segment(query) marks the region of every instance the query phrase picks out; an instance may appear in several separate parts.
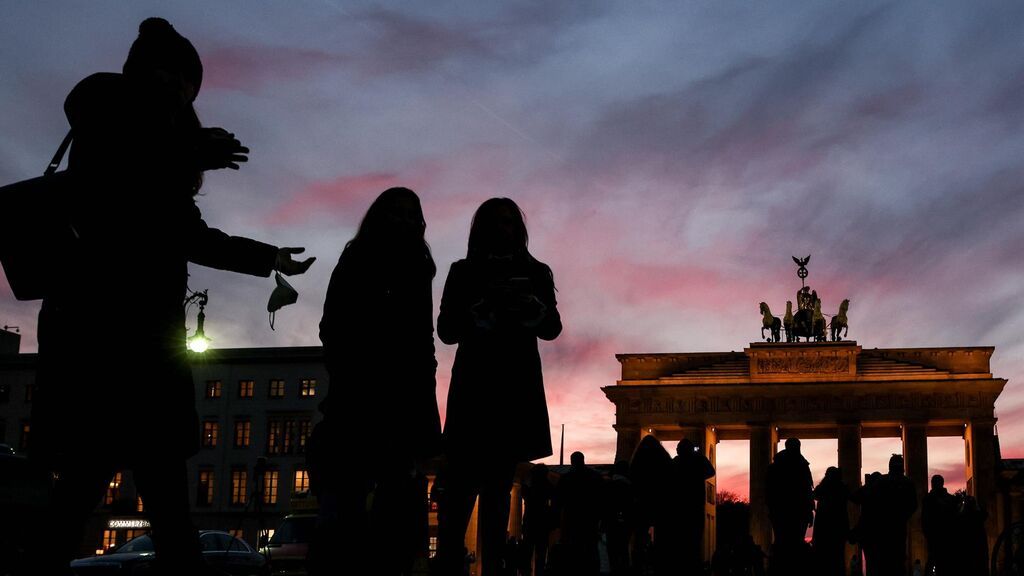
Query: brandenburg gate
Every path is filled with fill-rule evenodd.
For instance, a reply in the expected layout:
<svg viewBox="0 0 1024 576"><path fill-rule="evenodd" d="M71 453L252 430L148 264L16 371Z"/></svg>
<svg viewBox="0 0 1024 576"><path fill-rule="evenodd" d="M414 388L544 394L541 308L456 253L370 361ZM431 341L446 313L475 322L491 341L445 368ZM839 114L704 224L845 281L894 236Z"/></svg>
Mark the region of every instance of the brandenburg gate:
<svg viewBox="0 0 1024 576"><path fill-rule="evenodd" d="M837 438L838 462L845 482L852 491L862 484L862 438L901 437L907 476L914 482L919 500L929 489L927 442L929 436L964 437L967 490L987 513L987 530L990 547L999 533L996 494L996 453L994 404L1007 382L990 373L991 347L862 349L855 341L754 343L741 352L642 354L620 354L621 380L602 389L616 408L617 460L628 460L643 436L651 433L661 440L691 439L714 464L718 440L749 439L751 533L764 550L769 550L771 530L766 503L766 472L780 439L792 437L806 439ZM919 507L910 525L910 561L927 558ZM705 549L708 558L714 547L714 481L709 481Z"/></svg>

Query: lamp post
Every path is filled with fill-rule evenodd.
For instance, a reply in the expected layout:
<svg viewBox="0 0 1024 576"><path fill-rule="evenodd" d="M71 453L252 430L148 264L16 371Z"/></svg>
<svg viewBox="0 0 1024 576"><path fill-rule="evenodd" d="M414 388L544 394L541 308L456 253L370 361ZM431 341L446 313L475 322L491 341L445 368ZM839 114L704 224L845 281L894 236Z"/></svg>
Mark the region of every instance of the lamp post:
<svg viewBox="0 0 1024 576"><path fill-rule="evenodd" d="M194 335L187 338L186 343L187 349L194 353L201 354L205 352L209 349L211 341L205 334L204 330L205 312L205 306L208 302L208 289L201 292L192 291L186 299L187 304L196 303L199 307L199 311L197 317L197 327Z"/></svg>

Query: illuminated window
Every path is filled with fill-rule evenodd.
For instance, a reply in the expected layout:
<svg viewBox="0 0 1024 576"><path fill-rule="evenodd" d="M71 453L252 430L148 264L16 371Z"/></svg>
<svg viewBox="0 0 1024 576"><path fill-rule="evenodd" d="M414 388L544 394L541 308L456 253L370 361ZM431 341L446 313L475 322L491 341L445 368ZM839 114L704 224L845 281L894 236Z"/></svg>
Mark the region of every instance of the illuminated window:
<svg viewBox="0 0 1024 576"><path fill-rule="evenodd" d="M277 454L281 453L283 436L282 431L282 422L278 420L273 420L268 422L267 449L267 454Z"/></svg>
<svg viewBox="0 0 1024 576"><path fill-rule="evenodd" d="M276 504L279 479L279 472L276 470L266 470L263 474L263 502L266 504Z"/></svg>
<svg viewBox="0 0 1024 576"><path fill-rule="evenodd" d="M314 379L305 379L301 381L300 392L300 396L305 397L311 397L316 395L316 391L317 381Z"/></svg>
<svg viewBox="0 0 1024 576"><path fill-rule="evenodd" d="M231 503L233 505L244 505L246 500L247 482L247 471L243 469L232 470L232 480Z"/></svg>
<svg viewBox="0 0 1024 576"><path fill-rule="evenodd" d="M101 547L105 552L115 547L117 542L117 535L115 530L104 530L102 540Z"/></svg>
<svg viewBox="0 0 1024 576"><path fill-rule="evenodd" d="M219 434L219 424L214 421L207 421L203 423L203 434L202 443L204 447L212 448L217 446Z"/></svg>
<svg viewBox="0 0 1024 576"><path fill-rule="evenodd" d="M293 493L305 492L309 490L309 478L308 471L301 469L297 469L294 473Z"/></svg>
<svg viewBox="0 0 1024 576"><path fill-rule="evenodd" d="M244 540L244 530L240 529L229 529L227 532L232 536L235 538L242 539Z"/></svg>
<svg viewBox="0 0 1024 576"><path fill-rule="evenodd" d="M291 454L293 449L293 441L295 429L295 423L292 419L284 422L283 451L286 454Z"/></svg>
<svg viewBox="0 0 1024 576"><path fill-rule="evenodd" d="M141 529L131 529L126 531L126 541L129 541L139 536L146 534L149 530Z"/></svg>
<svg viewBox="0 0 1024 576"><path fill-rule="evenodd" d="M29 423L23 423L22 425L20 442L19 445L19 450L23 452L28 450L29 444L30 435L31 427Z"/></svg>
<svg viewBox="0 0 1024 576"><path fill-rule="evenodd" d="M208 399L217 399L221 398L222 394L222 380L210 380L206 382L206 388L205 397Z"/></svg>
<svg viewBox="0 0 1024 576"><path fill-rule="evenodd" d="M312 431L312 422L309 420L300 420L298 423L298 429L299 431L297 441L299 453L304 453L306 448L308 439Z"/></svg>
<svg viewBox="0 0 1024 576"><path fill-rule="evenodd" d="M35 384L30 384L25 387L24 403L31 403L36 386Z"/></svg>
<svg viewBox="0 0 1024 576"><path fill-rule="evenodd" d="M200 470L198 479L196 501L196 506L209 506L214 503L215 473L211 470Z"/></svg>
<svg viewBox="0 0 1024 576"><path fill-rule="evenodd" d="M109 482L104 501L104 505L110 505L118 498L122 480L122 472L117 472Z"/></svg>
<svg viewBox="0 0 1024 576"><path fill-rule="evenodd" d="M144 503L141 497L137 497L136 500L136 511L139 512L144 512Z"/></svg>
<svg viewBox="0 0 1024 576"><path fill-rule="evenodd" d="M269 398L285 398L285 380L275 379L270 381L269 392Z"/></svg>
<svg viewBox="0 0 1024 576"><path fill-rule="evenodd" d="M234 448L245 448L250 446L251 440L251 421L247 418L235 420Z"/></svg>
<svg viewBox="0 0 1024 576"><path fill-rule="evenodd" d="M238 390L238 398L253 398L254 396L255 380L240 380Z"/></svg>
<svg viewBox="0 0 1024 576"><path fill-rule="evenodd" d="M437 546L438 536L430 536L428 542L428 558L434 558L437 553Z"/></svg>

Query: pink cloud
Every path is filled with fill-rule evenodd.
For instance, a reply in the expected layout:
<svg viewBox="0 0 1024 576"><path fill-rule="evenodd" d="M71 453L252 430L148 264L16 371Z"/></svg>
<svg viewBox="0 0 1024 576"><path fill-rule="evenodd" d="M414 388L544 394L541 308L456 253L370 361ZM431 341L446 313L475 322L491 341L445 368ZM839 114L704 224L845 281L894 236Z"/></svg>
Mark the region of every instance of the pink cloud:
<svg viewBox="0 0 1024 576"><path fill-rule="evenodd" d="M291 195L289 199L264 219L266 225L278 226L292 224L316 214L362 214L376 195L387 188L399 185L399 175L380 171L339 177L332 180L313 182Z"/></svg>
<svg viewBox="0 0 1024 576"><path fill-rule="evenodd" d="M311 75L329 66L344 64L348 61L347 57L320 50L305 49L292 47L259 45L261 46L223 46L206 51L203 55L204 71L204 89L239 90L243 91L252 90L268 83L277 83L300 79Z"/></svg>

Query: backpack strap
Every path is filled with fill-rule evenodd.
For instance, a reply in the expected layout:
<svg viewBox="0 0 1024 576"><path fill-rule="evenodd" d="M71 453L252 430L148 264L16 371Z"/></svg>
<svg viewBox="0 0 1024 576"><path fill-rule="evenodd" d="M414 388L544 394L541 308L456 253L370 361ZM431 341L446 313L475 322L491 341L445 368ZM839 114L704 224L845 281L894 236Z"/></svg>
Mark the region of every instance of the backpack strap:
<svg viewBox="0 0 1024 576"><path fill-rule="evenodd" d="M50 175L55 173L72 141L72 132L69 130L67 134L64 138L46 169L43 175Z"/></svg>

